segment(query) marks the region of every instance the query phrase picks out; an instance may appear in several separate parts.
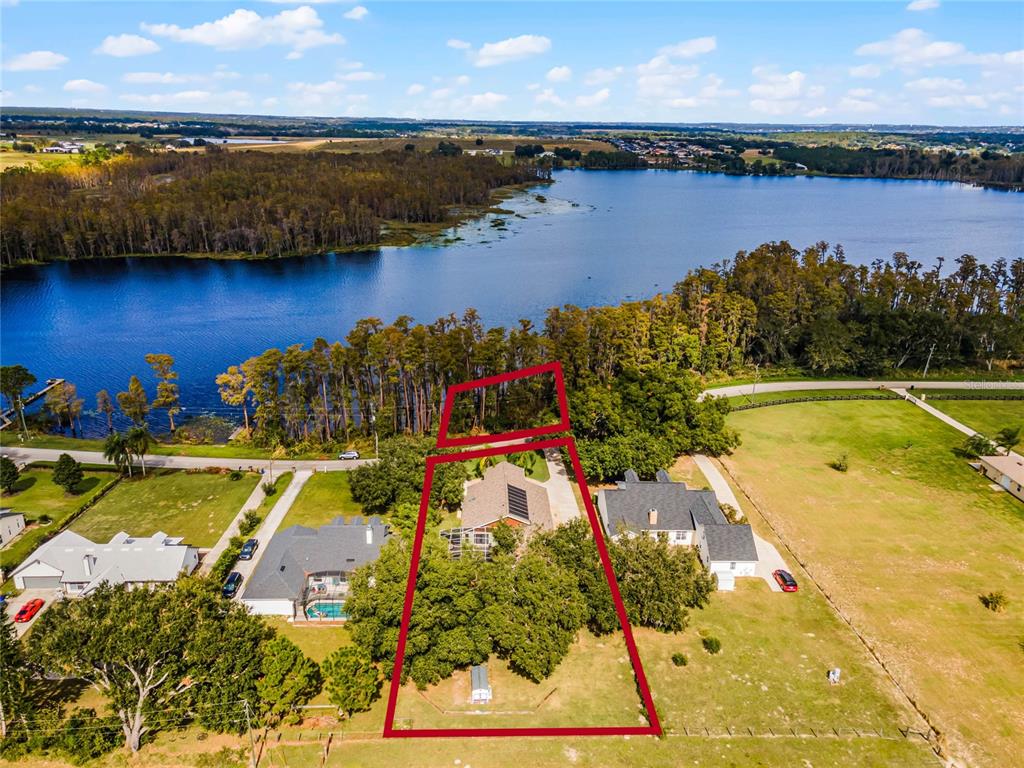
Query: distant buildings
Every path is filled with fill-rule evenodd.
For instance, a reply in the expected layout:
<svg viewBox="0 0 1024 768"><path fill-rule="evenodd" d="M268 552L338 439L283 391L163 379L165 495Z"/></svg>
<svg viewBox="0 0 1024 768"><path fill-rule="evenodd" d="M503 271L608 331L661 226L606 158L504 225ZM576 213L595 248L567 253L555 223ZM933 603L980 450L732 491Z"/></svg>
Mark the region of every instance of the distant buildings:
<svg viewBox="0 0 1024 768"><path fill-rule="evenodd" d="M179 576L189 574L199 565L198 549L181 543L182 539L159 532L148 537L136 538L123 531L118 533L107 543L97 543L67 529L37 548L12 574L17 589L55 589L70 597L86 596L102 584L144 586L174 582Z"/></svg>
<svg viewBox="0 0 1024 768"><path fill-rule="evenodd" d="M52 146L43 148L42 153L61 154L80 154L86 150L83 143L64 141Z"/></svg>

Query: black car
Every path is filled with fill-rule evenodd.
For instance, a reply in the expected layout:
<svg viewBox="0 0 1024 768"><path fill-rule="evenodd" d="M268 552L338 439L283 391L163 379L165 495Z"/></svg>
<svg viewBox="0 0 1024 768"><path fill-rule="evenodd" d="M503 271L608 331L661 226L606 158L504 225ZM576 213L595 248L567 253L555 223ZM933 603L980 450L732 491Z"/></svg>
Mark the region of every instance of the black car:
<svg viewBox="0 0 1024 768"><path fill-rule="evenodd" d="M238 556L240 560L251 560L259 544L258 540L254 538L249 538L243 545Z"/></svg>
<svg viewBox="0 0 1024 768"><path fill-rule="evenodd" d="M243 578L241 574L237 572L231 572L228 576L223 586L222 591L223 597L230 599L234 597L240 588Z"/></svg>

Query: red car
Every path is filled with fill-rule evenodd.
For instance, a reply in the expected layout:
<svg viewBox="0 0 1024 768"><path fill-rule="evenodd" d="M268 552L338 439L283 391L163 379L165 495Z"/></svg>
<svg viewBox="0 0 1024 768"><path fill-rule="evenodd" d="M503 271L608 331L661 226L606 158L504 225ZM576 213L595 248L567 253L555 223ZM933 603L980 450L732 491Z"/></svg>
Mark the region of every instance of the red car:
<svg viewBox="0 0 1024 768"><path fill-rule="evenodd" d="M43 606L45 601L37 598L29 601L22 606L14 617L14 621L20 623L30 622Z"/></svg>
<svg viewBox="0 0 1024 768"><path fill-rule="evenodd" d="M773 572L773 576L784 592L794 592L798 591L798 585L796 581L789 572L780 569Z"/></svg>

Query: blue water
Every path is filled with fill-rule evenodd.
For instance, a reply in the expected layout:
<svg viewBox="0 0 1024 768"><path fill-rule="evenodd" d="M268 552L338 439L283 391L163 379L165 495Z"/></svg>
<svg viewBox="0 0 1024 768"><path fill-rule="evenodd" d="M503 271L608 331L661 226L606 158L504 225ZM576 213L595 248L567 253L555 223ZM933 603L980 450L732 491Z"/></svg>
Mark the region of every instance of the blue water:
<svg viewBox="0 0 1024 768"><path fill-rule="evenodd" d="M306 614L308 619L313 620L337 620L348 619L348 614L344 611L344 602L330 601L319 601L311 604L306 607Z"/></svg>
<svg viewBox="0 0 1024 768"><path fill-rule="evenodd" d="M819 178L757 178L665 171L607 172L556 172L556 184L536 190L548 199L543 205L528 193L504 204L526 217L496 216L460 228L456 244L390 248L360 254L324 255L273 261L225 261L170 258L136 258L23 267L5 273L0 288L0 359L28 366L38 378L63 377L75 382L90 409L97 389L123 390L131 373L141 374L152 395L155 385L143 358L147 352L168 352L177 359L185 416L203 411L231 412L220 404L214 383L215 374L269 347L343 338L357 319L374 315L388 322L403 313L425 322L474 306L487 324L512 324L524 317L542 325L546 308L570 302L583 306L646 297L669 289L692 267L712 264L771 239L787 239L799 248L821 240L843 244L849 261L865 264L901 250L928 265L969 252L984 262L1024 256L1024 196L947 183ZM496 217L507 222L505 232L491 225Z"/></svg>

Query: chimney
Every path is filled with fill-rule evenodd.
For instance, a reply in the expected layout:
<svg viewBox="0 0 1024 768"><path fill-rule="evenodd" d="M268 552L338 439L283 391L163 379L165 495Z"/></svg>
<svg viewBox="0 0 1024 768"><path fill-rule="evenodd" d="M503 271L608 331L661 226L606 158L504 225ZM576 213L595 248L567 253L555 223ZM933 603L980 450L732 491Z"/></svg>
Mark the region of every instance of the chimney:
<svg viewBox="0 0 1024 768"><path fill-rule="evenodd" d="M373 533L372 526L366 526L366 545L372 545L373 541Z"/></svg>
<svg viewBox="0 0 1024 768"><path fill-rule="evenodd" d="M83 564L85 575L89 576L93 576L93 561L94 559L91 555L87 554L83 556Z"/></svg>
<svg viewBox="0 0 1024 768"><path fill-rule="evenodd" d="M658 512L656 508L651 508L648 512L648 521L649 525L653 526L657 525L658 517Z"/></svg>

